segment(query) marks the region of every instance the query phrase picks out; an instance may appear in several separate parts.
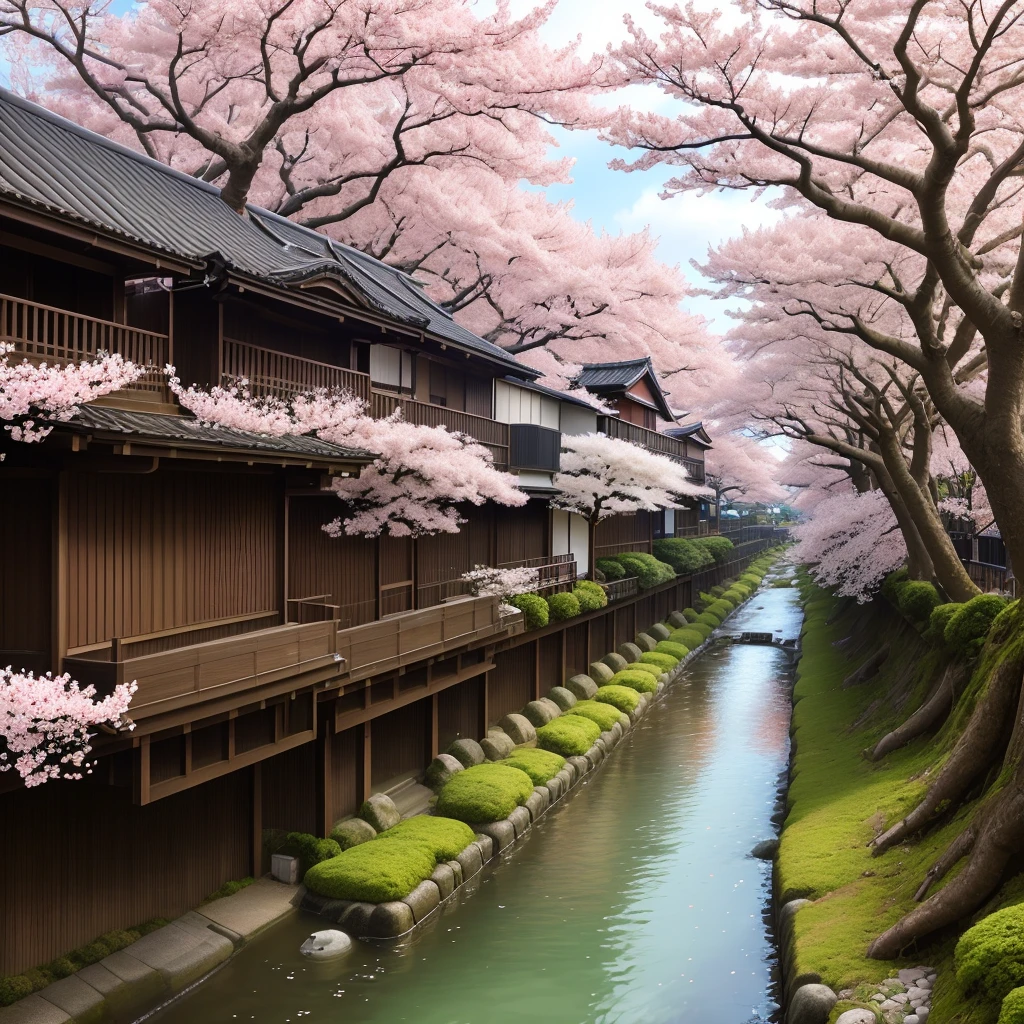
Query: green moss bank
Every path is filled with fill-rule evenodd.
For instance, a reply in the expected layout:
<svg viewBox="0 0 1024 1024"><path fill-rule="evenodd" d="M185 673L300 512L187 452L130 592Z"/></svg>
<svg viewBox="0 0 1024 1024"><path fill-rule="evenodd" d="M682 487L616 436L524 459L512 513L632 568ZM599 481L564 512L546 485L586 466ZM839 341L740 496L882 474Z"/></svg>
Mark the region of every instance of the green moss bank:
<svg viewBox="0 0 1024 1024"><path fill-rule="evenodd" d="M937 734L922 737L873 764L863 754L921 704L948 655L925 643L907 622L894 616L890 607L848 607L804 580L805 621L795 689L792 731L794 747L787 815L776 862L775 889L777 908L797 897L814 901L797 911L785 952L787 979L817 977L837 992L848 988L864 999L900 967L927 964L938 971L929 1024L998 1024L1001 1003L957 981L953 954L959 937L974 922L1002 907L1024 904L1024 876L1012 878L980 913L959 928L909 950L899 962L870 960L865 955L870 942L915 906L914 894L935 859L965 826L975 805L964 806L949 821L874 858L867 845L877 833L913 808L955 740L963 702ZM893 652L878 675L866 685L843 689L842 682L873 650L890 641ZM832 1011L831 1022L860 1002L843 1001ZM985 659L968 690L978 687L985 670Z"/></svg>

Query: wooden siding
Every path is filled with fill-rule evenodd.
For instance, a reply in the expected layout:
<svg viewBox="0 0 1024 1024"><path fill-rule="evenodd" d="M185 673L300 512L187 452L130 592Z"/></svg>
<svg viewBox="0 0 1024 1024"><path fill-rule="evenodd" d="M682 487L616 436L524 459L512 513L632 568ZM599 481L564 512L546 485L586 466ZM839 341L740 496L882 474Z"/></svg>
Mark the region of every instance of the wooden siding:
<svg viewBox="0 0 1024 1024"><path fill-rule="evenodd" d="M634 515L621 515L608 517L600 522L595 529L595 557L600 558L628 551L651 551L651 514L642 510Z"/></svg>
<svg viewBox="0 0 1024 1024"><path fill-rule="evenodd" d="M497 517L497 542L496 559L497 565L550 555L551 538L549 509L546 502L531 500L524 508L499 513Z"/></svg>
<svg viewBox="0 0 1024 1024"><path fill-rule="evenodd" d="M560 631L544 637L539 640L538 673L538 695L544 695L553 687L559 685L564 681L562 677L562 648L564 631Z"/></svg>
<svg viewBox="0 0 1024 1024"><path fill-rule="evenodd" d="M494 517L492 507L484 506L480 508L471 507L462 513L467 520L458 534L440 534L419 538L416 542L417 607L423 608L432 606L453 595L458 589L441 585L458 581L462 574L479 565L492 565L492 536Z"/></svg>
<svg viewBox="0 0 1024 1024"><path fill-rule="evenodd" d="M278 602L275 478L269 475L158 472L151 475L69 474L67 490L67 573L64 595L68 648L72 649L109 640L231 617L276 610Z"/></svg>
<svg viewBox="0 0 1024 1024"><path fill-rule="evenodd" d="M588 664L601 658L615 649L614 636L614 611L610 610L605 614L592 620L590 624L590 647Z"/></svg>
<svg viewBox="0 0 1024 1024"><path fill-rule="evenodd" d="M460 737L476 739L480 739L481 713L483 679L476 678L442 691L437 695L438 709L438 740L439 750L444 751L453 740Z"/></svg>
<svg viewBox="0 0 1024 1024"><path fill-rule="evenodd" d="M379 613L380 617L413 610L414 605L414 540L408 536L398 538L385 534L378 539L379 593Z"/></svg>
<svg viewBox="0 0 1024 1024"><path fill-rule="evenodd" d="M428 755L428 740L431 708L429 700L421 700L373 720L371 724L371 778L373 787L382 786L401 775L422 770L430 759Z"/></svg>
<svg viewBox="0 0 1024 1024"><path fill-rule="evenodd" d="M331 796L330 807L332 822L357 812L363 800L363 725L331 734Z"/></svg>
<svg viewBox="0 0 1024 1024"><path fill-rule="evenodd" d="M536 641L531 641L495 655L495 669L487 676L487 705L488 725L493 724L509 713L517 712L534 697Z"/></svg>
<svg viewBox="0 0 1024 1024"><path fill-rule="evenodd" d="M4 868L0 882L0 975L11 974L45 963L109 930L130 926L158 916L173 918L187 912L226 881L250 874L251 825L251 771L242 771L142 808L133 805L130 788L115 788L89 782L52 782L38 789L19 790L0 797L0 817L10 825L0 830L0 855Z"/></svg>
<svg viewBox="0 0 1024 1024"><path fill-rule="evenodd" d="M287 831L297 831L318 834L315 793L316 771L315 744L307 743L263 761L260 766L262 797L262 828Z"/></svg>
<svg viewBox="0 0 1024 1024"><path fill-rule="evenodd" d="M350 343L343 333L345 329L342 324L331 324L326 318L292 307L270 308L269 304L258 305L231 297L224 302L223 327L225 336L252 345L269 348L280 352L341 367L350 366Z"/></svg>
<svg viewBox="0 0 1024 1024"><path fill-rule="evenodd" d="M376 543L369 539L344 536L333 538L324 533L321 527L340 514L341 504L335 496L291 498L289 502L288 524L288 598L293 599L326 595L326 604L339 606L338 615L341 629L372 621L376 618Z"/></svg>
<svg viewBox="0 0 1024 1024"><path fill-rule="evenodd" d="M0 660L0 665L13 664L14 668L44 671L51 667L51 497L53 482L45 477L5 474L0 468L0 535L7 539L3 556L0 560Z"/></svg>
<svg viewBox="0 0 1024 1024"><path fill-rule="evenodd" d="M565 643L566 647L565 660L565 674L566 678L578 673L586 673L590 661L587 645L589 628L587 624L580 624L566 628L565 634Z"/></svg>

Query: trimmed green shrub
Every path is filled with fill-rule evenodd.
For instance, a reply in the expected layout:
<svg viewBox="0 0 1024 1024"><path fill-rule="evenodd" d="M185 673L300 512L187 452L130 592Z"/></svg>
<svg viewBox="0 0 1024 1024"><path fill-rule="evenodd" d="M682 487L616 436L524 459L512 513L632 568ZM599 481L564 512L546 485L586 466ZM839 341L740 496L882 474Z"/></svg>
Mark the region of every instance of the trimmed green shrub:
<svg viewBox="0 0 1024 1024"><path fill-rule="evenodd" d="M1020 607L1020 600L1016 599L1008 602L1002 611L996 616L989 630L988 637L995 642L1003 642L1006 638L1012 627L1016 624Z"/></svg>
<svg viewBox="0 0 1024 1024"><path fill-rule="evenodd" d="M657 559L672 566L676 573L682 575L691 575L715 563L709 551L687 538L667 538L654 541L653 552Z"/></svg>
<svg viewBox="0 0 1024 1024"><path fill-rule="evenodd" d="M1024 985L1024 905L1016 905L991 914L963 933L956 946L954 957L956 978L963 988L969 991L981 990L990 998L997 1001L1004 999L1011 991Z"/></svg>
<svg viewBox="0 0 1024 1024"><path fill-rule="evenodd" d="M430 876L436 866L436 858L427 843L410 839L384 841L379 838L350 849L333 858L316 865L306 874L304 882L308 889L328 898L376 903L398 900L408 896L422 881Z"/></svg>
<svg viewBox="0 0 1024 1024"><path fill-rule="evenodd" d="M724 585L715 585L710 588L709 594L712 599L716 599L721 596L725 589L726 589Z"/></svg>
<svg viewBox="0 0 1024 1024"><path fill-rule="evenodd" d="M639 588L643 590L651 588L674 578L676 574L672 566L660 561L648 553L642 552L628 552L614 556L616 561L625 569L628 575L637 577Z"/></svg>
<svg viewBox="0 0 1024 1024"><path fill-rule="evenodd" d="M550 621L564 621L578 616L581 611L580 601L571 593L556 593L547 599Z"/></svg>
<svg viewBox="0 0 1024 1024"><path fill-rule="evenodd" d="M581 612L595 611L608 605L608 599L605 590L598 584L589 580L581 580L576 583L573 593L580 605Z"/></svg>
<svg viewBox="0 0 1024 1024"><path fill-rule="evenodd" d="M524 747L517 750L514 754L497 763L519 769L529 775L534 785L542 785L555 776L565 765L564 758L553 752L544 749Z"/></svg>
<svg viewBox="0 0 1024 1024"><path fill-rule="evenodd" d="M321 839L311 834L296 832L290 832L286 837L284 845L280 852L300 858L300 882L307 871L316 864L336 856L342 852L339 844L331 839Z"/></svg>
<svg viewBox="0 0 1024 1024"><path fill-rule="evenodd" d="M680 661L690 653L690 648L684 644L670 639L667 641L660 641L656 646L654 653L663 654ZM693 646L699 646L698 643Z"/></svg>
<svg viewBox="0 0 1024 1024"><path fill-rule="evenodd" d="M1024 1024L1024 986L1014 989L1004 998L997 1024Z"/></svg>
<svg viewBox="0 0 1024 1024"><path fill-rule="evenodd" d="M746 585L741 583L734 583L723 595L723 599L732 600L735 605L748 599L752 593L752 589Z"/></svg>
<svg viewBox="0 0 1024 1024"><path fill-rule="evenodd" d="M934 608L943 603L942 598L935 587L931 583L922 581L908 581L900 588L898 599L898 608L903 615L915 623L927 623Z"/></svg>
<svg viewBox="0 0 1024 1024"><path fill-rule="evenodd" d="M750 586L755 589L759 586L763 579L763 576L757 573L748 570L739 577L739 582L748 584Z"/></svg>
<svg viewBox="0 0 1024 1024"><path fill-rule="evenodd" d="M558 718L537 730L537 742L539 747L565 757L585 754L600 734L601 730L598 724L586 717L566 715Z"/></svg>
<svg viewBox="0 0 1024 1024"><path fill-rule="evenodd" d="M532 793L533 783L529 775L517 768L498 763L485 763L465 770L453 776L442 789L436 805L436 813L466 822L489 822L505 818Z"/></svg>
<svg viewBox="0 0 1024 1024"><path fill-rule="evenodd" d="M723 599L719 599L708 608L704 614L712 614L723 620L735 609L733 604Z"/></svg>
<svg viewBox="0 0 1024 1024"><path fill-rule="evenodd" d="M932 610L927 627L922 634L923 638L941 650L946 646L944 636L946 627L953 616L963 607L962 603L952 602L940 605Z"/></svg>
<svg viewBox="0 0 1024 1024"><path fill-rule="evenodd" d="M628 665L627 669L622 671L638 671L652 676L657 680L663 672L653 664L643 662L642 659Z"/></svg>
<svg viewBox="0 0 1024 1024"><path fill-rule="evenodd" d="M661 673L654 665L645 666L655 670L656 674L639 670L642 663L636 663L629 669L615 673L609 685L619 685L626 686L639 692L653 693L657 691L658 677Z"/></svg>
<svg viewBox="0 0 1024 1024"><path fill-rule="evenodd" d="M507 602L523 612L527 629L541 628L549 624L549 609L548 602L537 594L526 593L509 597Z"/></svg>
<svg viewBox="0 0 1024 1024"><path fill-rule="evenodd" d="M437 861L444 861L453 859L473 841L475 835L472 829L464 822L446 817L422 814L404 820L382 833L370 843L387 842L420 842L429 848Z"/></svg>
<svg viewBox="0 0 1024 1024"><path fill-rule="evenodd" d="M696 623L689 627L674 631L670 636L670 642L681 644L691 651L703 644L711 632L710 628L702 623Z"/></svg>
<svg viewBox="0 0 1024 1024"><path fill-rule="evenodd" d="M577 702L565 715L575 715L586 718L596 723L602 732L611 729L616 722L622 724L623 714L610 704L592 700L586 700ZM625 723L628 725L628 716Z"/></svg>
<svg viewBox="0 0 1024 1024"><path fill-rule="evenodd" d="M656 646L655 652L644 652L641 657L640 663L653 665L663 672L668 672L673 670L678 664L681 658L673 656L663 651L658 651Z"/></svg>
<svg viewBox="0 0 1024 1024"><path fill-rule="evenodd" d="M903 586L909 579L909 574L907 568L900 568L886 576L881 586L880 591L881 595L894 606L898 607L899 594Z"/></svg>
<svg viewBox="0 0 1024 1024"><path fill-rule="evenodd" d="M732 541L727 538L714 536L696 538L694 542L704 548L714 559L715 564L721 564L728 561L734 549Z"/></svg>
<svg viewBox="0 0 1024 1024"><path fill-rule="evenodd" d="M721 625L721 621L720 617L709 611L705 611L698 617L697 624L703 624L709 626L713 629Z"/></svg>
<svg viewBox="0 0 1024 1024"><path fill-rule="evenodd" d="M608 581L612 581L625 578L626 572L624 568L615 560L611 558L601 558L596 560L595 564L597 569L602 572Z"/></svg>
<svg viewBox="0 0 1024 1024"><path fill-rule="evenodd" d="M1006 606L1006 600L994 594L982 594L973 598L961 606L950 619L944 631L944 639L947 646L954 652L968 658L976 657L983 647L990 627L997 616Z"/></svg>
<svg viewBox="0 0 1024 1024"><path fill-rule="evenodd" d="M699 614L693 607L686 607L682 613L688 622L695 622L699 616Z"/></svg>
<svg viewBox="0 0 1024 1024"><path fill-rule="evenodd" d="M628 714L636 709L640 701L639 693L635 690L628 687L610 684L598 688L594 697L595 701L608 704L620 711Z"/></svg>

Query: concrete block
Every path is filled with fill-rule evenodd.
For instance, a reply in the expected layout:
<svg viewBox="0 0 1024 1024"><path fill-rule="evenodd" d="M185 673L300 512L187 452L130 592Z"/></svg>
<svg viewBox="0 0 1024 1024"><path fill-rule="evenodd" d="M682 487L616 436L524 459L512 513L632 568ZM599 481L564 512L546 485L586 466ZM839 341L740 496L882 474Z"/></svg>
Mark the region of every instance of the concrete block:
<svg viewBox="0 0 1024 1024"><path fill-rule="evenodd" d="M44 999L39 994L32 994L5 1008L0 1008L0 1024L68 1024L73 1020L65 1011Z"/></svg>
<svg viewBox="0 0 1024 1024"><path fill-rule="evenodd" d="M455 881L455 886L457 887L463 883L463 874L462 865L456 860L446 862L447 866L452 870Z"/></svg>
<svg viewBox="0 0 1024 1024"><path fill-rule="evenodd" d="M294 911L297 900L297 890L291 886L271 879L261 878L234 895L217 900L199 909L197 914L219 926L247 939Z"/></svg>
<svg viewBox="0 0 1024 1024"><path fill-rule="evenodd" d="M448 748L447 753L457 759L463 767L471 767L483 763L485 756L480 744L476 740L468 738L459 738L452 742Z"/></svg>
<svg viewBox="0 0 1024 1024"><path fill-rule="evenodd" d="M536 728L540 728L560 716L561 710L551 701L534 700L528 703L522 710L522 715Z"/></svg>
<svg viewBox="0 0 1024 1024"><path fill-rule="evenodd" d="M378 833L396 825L401 819L401 814L394 802L390 797L382 793L378 793L370 796L362 805L359 812L359 816L371 824Z"/></svg>
<svg viewBox="0 0 1024 1024"><path fill-rule="evenodd" d="M578 698L572 691L566 687L554 687L549 691L548 698L554 702L562 712L570 710L577 702Z"/></svg>
<svg viewBox="0 0 1024 1024"><path fill-rule="evenodd" d="M413 912L411 908L407 903L399 901L378 904L370 916L365 934L371 937L382 938L392 938L400 936L411 929L415 923Z"/></svg>
<svg viewBox="0 0 1024 1024"><path fill-rule="evenodd" d="M441 896L438 885L429 878L422 882L406 897L401 901L411 908L415 924L421 923L434 910L440 905Z"/></svg>
<svg viewBox="0 0 1024 1024"><path fill-rule="evenodd" d="M435 884L439 892L441 900L447 899L453 892L456 885L454 872L450 866L446 863L441 863L436 866L430 880Z"/></svg>
<svg viewBox="0 0 1024 1024"><path fill-rule="evenodd" d="M104 1016L105 1001L102 994L77 975L72 975L51 984L39 992L40 997L64 1011L79 1024L91 1024Z"/></svg>
<svg viewBox="0 0 1024 1024"><path fill-rule="evenodd" d="M491 838L494 844L494 853L500 852L512 844L515 840L516 836L514 827L508 819L495 822L475 825L478 832Z"/></svg>
<svg viewBox="0 0 1024 1024"><path fill-rule="evenodd" d="M472 843L465 848L456 858L462 869L463 877L464 881L467 881L482 869L482 860L480 850L476 844Z"/></svg>
<svg viewBox="0 0 1024 1024"><path fill-rule="evenodd" d="M598 688L598 683L591 676L584 674L577 674L570 678L565 685L565 689L569 690L578 700L592 699ZM607 677L611 679L611 674Z"/></svg>
<svg viewBox="0 0 1024 1024"><path fill-rule="evenodd" d="M495 854L494 843L490 836L482 834L477 834L475 841L480 851L482 863L485 864L489 862Z"/></svg>
<svg viewBox="0 0 1024 1024"><path fill-rule="evenodd" d="M551 796L549 790L545 787L535 787L533 792L524 804L530 815L532 821L537 821L549 807L551 800Z"/></svg>
<svg viewBox="0 0 1024 1024"><path fill-rule="evenodd" d="M505 716L499 723L501 727L517 745L536 740L536 729L527 718L520 714L513 713Z"/></svg>
<svg viewBox="0 0 1024 1024"><path fill-rule="evenodd" d="M207 927L194 923L193 918L208 925L199 915L191 914L145 936L128 947L132 956L160 973L169 987L176 992L202 977L232 954L235 946L231 940Z"/></svg>
<svg viewBox="0 0 1024 1024"><path fill-rule="evenodd" d="M635 645L643 652L653 652L658 642L653 637L646 633L638 633L634 640Z"/></svg>
<svg viewBox="0 0 1024 1024"><path fill-rule="evenodd" d="M507 820L511 823L515 831L515 838L518 839L528 830L531 824L531 817L528 809L524 806L519 806L509 815Z"/></svg>
<svg viewBox="0 0 1024 1024"><path fill-rule="evenodd" d="M274 879L290 886L299 884L299 873L300 863L298 858L290 855L275 853L272 857L271 873Z"/></svg>
<svg viewBox="0 0 1024 1024"><path fill-rule="evenodd" d="M663 623L655 623L644 632L653 638L657 641L668 640L671 634L671 630Z"/></svg>
<svg viewBox="0 0 1024 1024"><path fill-rule="evenodd" d="M639 653L634 657L627 659L621 652L621 647L619 652L606 654L601 660L613 673L624 670L629 667L628 665L639 658Z"/></svg>

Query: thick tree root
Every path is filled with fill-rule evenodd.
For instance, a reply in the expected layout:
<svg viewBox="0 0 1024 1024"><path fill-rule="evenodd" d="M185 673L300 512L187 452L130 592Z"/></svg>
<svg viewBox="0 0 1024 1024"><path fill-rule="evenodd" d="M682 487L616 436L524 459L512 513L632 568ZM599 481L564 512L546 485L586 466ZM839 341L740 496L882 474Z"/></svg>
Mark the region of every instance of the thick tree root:
<svg viewBox="0 0 1024 1024"><path fill-rule="evenodd" d="M1017 779L995 797L991 806L981 813L982 820L973 827L977 838L953 844L948 853L935 866L947 871L970 849L970 857L963 871L942 889L904 917L871 944L866 955L875 959L894 959L911 944L939 929L951 925L975 912L999 886L1008 863L1024 844L1024 794Z"/></svg>
<svg viewBox="0 0 1024 1024"><path fill-rule="evenodd" d="M992 764L1001 761L1012 731L1015 710L1021 695L1022 662L1020 656L1006 659L995 668L984 696L980 700L953 751L919 805L902 820L871 842L874 854L878 855L921 829L928 824L941 804L958 804L974 782L985 775Z"/></svg>
<svg viewBox="0 0 1024 1024"><path fill-rule="evenodd" d="M954 664L947 667L938 684L921 707L895 729L880 739L874 748L866 753L870 761L877 761L889 753L901 748L919 736L935 728L945 720L952 707L957 683L963 674L962 666Z"/></svg>
<svg viewBox="0 0 1024 1024"><path fill-rule="evenodd" d="M974 828L970 827L963 831L950 845L927 873L914 898L916 902L920 902L924 899L932 885L939 881L964 857L970 853L975 843L976 835Z"/></svg>
<svg viewBox="0 0 1024 1024"><path fill-rule="evenodd" d="M866 661L856 670L845 678L841 687L845 689L864 684L877 675L881 667L888 658L890 651L890 646L886 644Z"/></svg>

